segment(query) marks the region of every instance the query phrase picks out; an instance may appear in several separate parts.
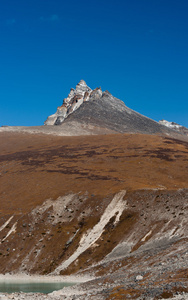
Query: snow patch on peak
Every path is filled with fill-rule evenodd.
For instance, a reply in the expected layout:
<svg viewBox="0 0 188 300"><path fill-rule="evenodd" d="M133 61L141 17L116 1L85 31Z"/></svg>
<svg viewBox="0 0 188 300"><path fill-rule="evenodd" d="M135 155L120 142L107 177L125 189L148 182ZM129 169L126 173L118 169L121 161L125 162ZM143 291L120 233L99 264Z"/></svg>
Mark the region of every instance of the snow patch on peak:
<svg viewBox="0 0 188 300"><path fill-rule="evenodd" d="M167 126L169 128L174 129L178 129L182 127L184 127L174 122L170 122L165 120L161 120L160 119L159 124Z"/></svg>
<svg viewBox="0 0 188 300"><path fill-rule="evenodd" d="M180 133L184 135L188 136L188 128L185 127L174 122L170 122L165 120L161 120L160 122L159 120L159 124L163 125Z"/></svg>

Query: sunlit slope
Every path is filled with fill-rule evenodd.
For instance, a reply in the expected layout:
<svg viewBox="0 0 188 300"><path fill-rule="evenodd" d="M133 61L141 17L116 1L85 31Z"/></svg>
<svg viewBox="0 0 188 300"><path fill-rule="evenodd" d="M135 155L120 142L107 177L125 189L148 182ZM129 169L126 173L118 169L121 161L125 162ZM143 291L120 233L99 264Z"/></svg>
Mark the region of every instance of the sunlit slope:
<svg viewBox="0 0 188 300"><path fill-rule="evenodd" d="M101 197L115 193L122 189L132 190L145 188L170 189L187 188L188 168L187 169L188 158L188 146L187 142L151 135L134 134L69 137L60 137L41 135L10 133L1 133L0 155L1 181L0 190L1 204L0 211L7 214L11 213L18 214L21 212L27 212L32 208L49 198L55 199L69 192L94 194Z"/></svg>

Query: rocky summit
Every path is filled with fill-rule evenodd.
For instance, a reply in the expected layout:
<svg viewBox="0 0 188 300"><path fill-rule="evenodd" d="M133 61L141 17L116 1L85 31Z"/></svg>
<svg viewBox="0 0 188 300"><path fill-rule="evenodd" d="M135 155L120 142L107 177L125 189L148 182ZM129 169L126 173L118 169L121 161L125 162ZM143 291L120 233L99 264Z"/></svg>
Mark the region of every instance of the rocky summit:
<svg viewBox="0 0 188 300"><path fill-rule="evenodd" d="M102 91L100 87L96 88L92 90L83 79L77 84L75 89L71 88L70 92L67 98L64 99L62 105L58 107L56 112L48 117L43 126L34 126L30 127L18 126L5 126L0 128L0 132L22 132L37 134L41 133L62 136L98 135L103 134L133 133L150 134L157 134L165 136L169 136L180 139L187 139L187 135L188 129L179 125L172 125L176 123L171 123L164 121L157 122L137 112L126 106L124 102L117 98L107 91Z"/></svg>
<svg viewBox="0 0 188 300"><path fill-rule="evenodd" d="M63 102L62 106L58 107L56 113L48 117L46 121L43 123L46 125L59 125L63 123L63 122L67 117L69 115L79 108L83 103L83 102L91 100L90 96L92 92L91 88L89 88L84 80L82 80L77 84L76 89L71 88L70 92L67 98L64 99Z"/></svg>
<svg viewBox="0 0 188 300"><path fill-rule="evenodd" d="M136 133L146 133L151 134L155 133L175 135L176 132L173 127L167 127L160 124L149 118L142 115L126 106L124 102L113 96L107 91L102 91L100 87L93 90L88 86L84 80L82 80L77 84L76 89L71 89L68 97L63 100L63 104L59 107L57 109L56 113L48 117L44 124L47 125L61 125L61 131L66 130L67 126L74 128L78 127L83 129L92 128L93 133L97 133L97 128L99 133L104 133L104 130L113 133L123 133L127 132Z"/></svg>

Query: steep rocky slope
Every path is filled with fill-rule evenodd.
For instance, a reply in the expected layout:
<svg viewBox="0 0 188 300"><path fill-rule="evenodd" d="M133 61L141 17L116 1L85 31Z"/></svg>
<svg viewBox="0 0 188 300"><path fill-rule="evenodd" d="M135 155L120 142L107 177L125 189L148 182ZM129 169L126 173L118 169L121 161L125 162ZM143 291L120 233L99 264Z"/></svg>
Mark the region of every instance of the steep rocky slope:
<svg viewBox="0 0 188 300"><path fill-rule="evenodd" d="M73 292L77 299L136 299L168 297L177 292L188 291L187 283L188 273L187 254L188 228L187 224L188 210L188 166L188 142L156 135L132 134L100 135L96 136L64 137L5 132L0 132L0 159L0 263L0 273L21 272L45 274L89 274L98 277L93 281L82 285ZM61 293L66 300L66 290Z"/></svg>

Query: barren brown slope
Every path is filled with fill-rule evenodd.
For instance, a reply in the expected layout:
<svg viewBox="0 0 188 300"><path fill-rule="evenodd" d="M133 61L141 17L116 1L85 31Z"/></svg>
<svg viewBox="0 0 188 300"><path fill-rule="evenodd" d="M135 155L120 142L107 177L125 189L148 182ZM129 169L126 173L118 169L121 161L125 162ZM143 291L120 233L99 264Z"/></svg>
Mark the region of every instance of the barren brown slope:
<svg viewBox="0 0 188 300"><path fill-rule="evenodd" d="M102 197L108 194L113 194L117 192L121 189L127 189L132 190L144 188L160 188L175 189L187 187L188 169L187 165L188 159L188 143L168 138L140 134L106 135L99 136L61 137L38 135L30 135L15 133L1 133L0 137L1 141L0 147L1 179L0 194L1 198L1 211L4 213L19 213L20 211L27 212L32 208L39 204L48 198L56 199L57 197L69 192L94 194Z"/></svg>
<svg viewBox="0 0 188 300"><path fill-rule="evenodd" d="M12 133L1 133L0 156L1 179L0 192L0 272L15 272L22 271L39 274L54 272L64 274L68 274L88 269L97 275L104 275L108 271L112 277L104 278L104 285L111 286L106 290L110 299L120 299L121 293L115 289L119 284L123 290L122 295L130 289L131 282L141 272L145 281L141 282L141 293L145 293L145 283L155 288L154 283L149 279L152 272L155 268L159 271L157 289L164 283L169 284L172 272L177 275L174 280L179 288L179 280L186 286L186 278L183 272L187 272L186 253L188 230L187 226L188 178L188 142L153 135L129 134L106 135L100 136L61 137ZM165 268L170 277L160 281L160 274ZM162 258L164 263L160 270L152 265L159 263ZM130 285L126 285L123 277ZM148 257L148 264L144 263ZM132 298L137 297L136 293Z"/></svg>

